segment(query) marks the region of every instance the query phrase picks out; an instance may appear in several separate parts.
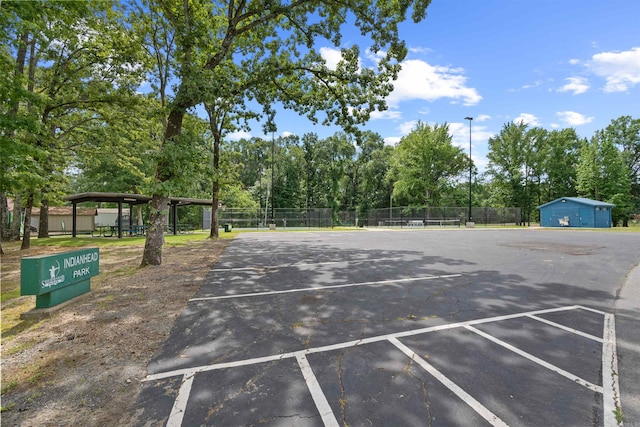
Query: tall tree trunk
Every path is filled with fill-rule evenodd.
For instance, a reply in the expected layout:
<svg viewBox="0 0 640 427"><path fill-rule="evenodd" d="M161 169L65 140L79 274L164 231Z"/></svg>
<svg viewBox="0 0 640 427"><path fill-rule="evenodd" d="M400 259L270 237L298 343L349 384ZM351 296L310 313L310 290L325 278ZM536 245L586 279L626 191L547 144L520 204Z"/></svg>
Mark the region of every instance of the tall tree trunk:
<svg viewBox="0 0 640 427"><path fill-rule="evenodd" d="M218 209L219 201L219 181L220 143L220 138L214 138L213 167L214 172L212 188L212 208L211 225L210 238L219 238L219 207Z"/></svg>
<svg viewBox="0 0 640 427"><path fill-rule="evenodd" d="M20 231L22 216L22 201L21 196L17 195L14 200L14 205L9 235L8 236L8 240L12 241L16 241L20 240Z"/></svg>
<svg viewBox="0 0 640 427"><path fill-rule="evenodd" d="M210 238L217 239L219 238L219 207L218 209L219 202L219 183L214 180L213 187L212 206L211 223Z"/></svg>
<svg viewBox="0 0 640 427"><path fill-rule="evenodd" d="M162 261L162 247L164 243L164 229L167 222L169 207L169 197L158 195L154 195L150 202L150 212L144 251L141 267L152 265L161 265Z"/></svg>
<svg viewBox="0 0 640 427"><path fill-rule="evenodd" d="M20 250L25 250L30 248L30 237L31 233L30 229L31 217L32 210L34 197L32 192L30 191L27 197L25 206L25 210L23 228L23 237L21 246Z"/></svg>
<svg viewBox="0 0 640 427"><path fill-rule="evenodd" d="M0 194L0 255L4 253L2 246L2 241L7 238L9 230L8 221L9 217L8 204L6 195L3 191Z"/></svg>
<svg viewBox="0 0 640 427"><path fill-rule="evenodd" d="M29 33L25 32L20 35L20 44L19 42L16 58L16 66L14 72L14 86L18 86L23 87L21 82L18 81L23 77L26 59L27 47L29 44ZM19 98L17 97L11 99L8 114L10 120L15 119L19 109ZM13 136L13 131L10 131L9 137Z"/></svg>
<svg viewBox="0 0 640 427"><path fill-rule="evenodd" d="M8 203L6 195L3 191L0 194L0 242L4 241L8 239L10 229L9 226L9 216Z"/></svg>
<svg viewBox="0 0 640 427"><path fill-rule="evenodd" d="M25 32L20 35L21 41L18 46L16 58L16 66L14 72L14 86L22 88L22 84L19 80L23 77L26 58L27 48L29 44L29 33ZM16 241L20 239L21 204L20 197L16 195L14 202L13 217L10 228L7 229L5 234L5 224L3 221L2 228L3 231L1 240L5 239L9 241ZM20 107L19 98L15 97L10 100L8 115L10 121L15 120ZM14 135L14 130L10 129L7 135L9 139Z"/></svg>
<svg viewBox="0 0 640 427"><path fill-rule="evenodd" d="M49 223L49 200L43 199L41 202L38 231L38 238L45 238L49 237L48 227Z"/></svg>
<svg viewBox="0 0 640 427"><path fill-rule="evenodd" d="M149 222L146 236L145 245L141 267L149 265L161 265L162 261L161 253L164 240L164 227L167 222L168 212L169 197L165 195L160 194L156 191L150 202L150 209ZM179 108L170 111L167 122L167 126L163 140L163 150L169 150L168 146L172 144L172 140L180 135L184 116L186 110ZM156 183L164 183L172 178L170 166L162 162L156 166Z"/></svg>

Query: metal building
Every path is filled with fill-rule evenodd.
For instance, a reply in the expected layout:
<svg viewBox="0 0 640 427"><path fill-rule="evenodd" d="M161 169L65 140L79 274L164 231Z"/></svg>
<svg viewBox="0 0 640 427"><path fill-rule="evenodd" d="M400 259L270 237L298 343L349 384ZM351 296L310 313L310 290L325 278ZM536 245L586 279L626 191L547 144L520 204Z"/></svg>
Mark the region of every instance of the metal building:
<svg viewBox="0 0 640 427"><path fill-rule="evenodd" d="M611 208L615 206L612 204L586 198L568 197L563 197L539 206L540 212L540 225L543 227L573 227L596 228L610 228L612 224Z"/></svg>

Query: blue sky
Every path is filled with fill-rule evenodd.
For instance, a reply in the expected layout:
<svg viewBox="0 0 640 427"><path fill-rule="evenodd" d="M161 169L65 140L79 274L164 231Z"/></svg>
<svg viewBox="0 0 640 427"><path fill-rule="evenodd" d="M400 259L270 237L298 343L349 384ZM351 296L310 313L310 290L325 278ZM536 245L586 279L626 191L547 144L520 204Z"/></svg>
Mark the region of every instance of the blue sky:
<svg viewBox="0 0 640 427"><path fill-rule="evenodd" d="M640 2L636 0L528 0L434 0L427 12L427 18L417 25L409 21L401 26L401 36L406 40L409 51L393 93L388 99L389 111L375 114L365 128L379 133L389 145L396 143L413 128L418 120L429 123L448 123L454 143L469 152L469 123L463 117L472 116L472 152L475 164L482 170L486 167L487 141L508 122L522 120L531 125L551 129L573 127L581 137L590 137L622 114L640 118ZM289 112L283 112L277 117L278 134L315 132L321 137L329 136L339 129L315 125ZM339 58L339 52L328 46L322 52L329 65ZM250 133L243 132L229 135L230 139L263 135L258 124ZM360 41L355 31L343 33L343 45L347 46ZM376 58L363 52L362 65L372 66Z"/></svg>

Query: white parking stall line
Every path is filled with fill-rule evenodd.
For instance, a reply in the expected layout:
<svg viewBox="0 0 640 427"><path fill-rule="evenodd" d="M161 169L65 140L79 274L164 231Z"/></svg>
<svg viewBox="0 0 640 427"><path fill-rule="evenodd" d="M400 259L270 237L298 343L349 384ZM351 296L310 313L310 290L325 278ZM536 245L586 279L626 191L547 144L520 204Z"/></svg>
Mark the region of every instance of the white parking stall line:
<svg viewBox="0 0 640 427"><path fill-rule="evenodd" d="M530 354L518 348L469 325L465 325L464 327L469 330L503 347L542 366L567 378L581 385L599 393L603 393L603 388L585 380L560 368Z"/></svg>
<svg viewBox="0 0 640 427"><path fill-rule="evenodd" d="M612 427L620 425L615 416L621 412L620 396L618 376L617 355L615 329L615 322L613 314L605 314L604 325L604 342L602 360L604 423L604 427Z"/></svg>
<svg viewBox="0 0 640 427"><path fill-rule="evenodd" d="M298 352L289 352L280 354L254 358L222 363L211 365L206 365L190 368L186 368L170 371L147 375L147 377L142 381L153 381L176 376L182 375L186 376L190 375L194 375L198 373L224 369L241 367L245 366L282 360L295 357Z"/></svg>
<svg viewBox="0 0 640 427"><path fill-rule="evenodd" d="M605 316L603 315L607 314L606 312L588 307L577 305L576 307L581 309L584 310L599 314Z"/></svg>
<svg viewBox="0 0 640 427"><path fill-rule="evenodd" d="M389 258L363 259L354 259L333 261L317 262L288 263L284 264L260 266L238 267L226 267L210 269L209 272L224 272L247 271L260 271L272 269L295 267L305 267L329 265L344 264L353 264L374 262L395 261L403 259L399 257L391 257Z"/></svg>
<svg viewBox="0 0 640 427"><path fill-rule="evenodd" d="M605 343L603 339L566 326L534 315L528 315L527 317L538 321L572 333L601 343Z"/></svg>
<svg viewBox="0 0 640 427"><path fill-rule="evenodd" d="M276 295L292 293L321 291L341 288L367 286L388 285L400 283L407 283L419 281L460 277L461 277L461 274L453 274L449 275L427 276L402 279L398 279L379 281L375 281L325 286L321 286L275 291L269 291L230 295L225 295L209 297L201 297L189 299L189 302L200 301L211 301L229 299L233 299L250 297Z"/></svg>
<svg viewBox="0 0 640 427"><path fill-rule="evenodd" d="M299 352L295 355L310 392L323 421L324 425L328 427L338 427L339 424L329 404L305 355Z"/></svg>
<svg viewBox="0 0 640 427"><path fill-rule="evenodd" d="M563 307L539 310L534 311L474 320L417 329L376 336L318 347L311 348L301 351L300 350L291 352L254 358L220 363L212 365L206 365L163 372L148 375L143 381L152 381L182 375L188 375L215 370L231 368L244 366L286 359L294 357L299 353L306 355L344 349L388 340L390 338L400 338L472 325L518 318L533 314L551 313L577 309L578 306Z"/></svg>
<svg viewBox="0 0 640 427"><path fill-rule="evenodd" d="M179 376L183 379L166 425L170 427L179 427L182 423L192 387L194 376L199 373L230 368L234 368L288 359L296 358L311 395L325 425L337 427L338 423L307 359L306 355L332 351L384 341L388 341L417 363L493 425L502 426L507 425L462 389L414 352L399 341L400 338L463 327L519 355L567 378L574 382L603 395L604 407L604 427L618 426L616 415L621 411L618 375L614 315L575 305L492 317L399 332L290 352L248 359L180 369L148 375L142 382L152 381ZM555 322L546 321L537 315L583 309L605 315L602 362L603 380L603 387L591 383L511 345L472 326L475 325L525 317L543 321L556 327ZM587 338L601 341L595 336L579 334ZM567 328L572 333L580 332Z"/></svg>
<svg viewBox="0 0 640 427"><path fill-rule="evenodd" d="M392 337L387 340L389 341L413 361L414 361L473 409L481 416L494 426L507 427L507 424L456 384L450 380L434 367L402 343L397 339Z"/></svg>
<svg viewBox="0 0 640 427"><path fill-rule="evenodd" d="M181 427L192 386L195 373L184 375L183 381L179 390L167 422L166 427Z"/></svg>

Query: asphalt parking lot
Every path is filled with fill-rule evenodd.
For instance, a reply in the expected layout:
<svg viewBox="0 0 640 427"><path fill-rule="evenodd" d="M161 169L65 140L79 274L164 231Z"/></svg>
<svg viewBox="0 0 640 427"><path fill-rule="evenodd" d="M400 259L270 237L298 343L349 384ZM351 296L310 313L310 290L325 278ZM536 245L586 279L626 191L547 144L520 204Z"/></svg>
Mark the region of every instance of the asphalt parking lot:
<svg viewBox="0 0 640 427"><path fill-rule="evenodd" d="M572 231L461 229L457 230L276 233L248 233L235 240L209 274L197 297L190 301L160 353L151 362L139 401L137 425L330 425L511 425L616 426L624 415L625 426L639 423L640 374L635 363L640 359L637 297L640 284L630 272L640 261L640 234Z"/></svg>

